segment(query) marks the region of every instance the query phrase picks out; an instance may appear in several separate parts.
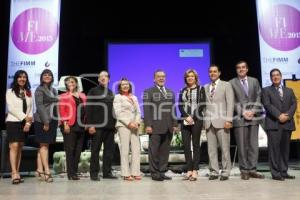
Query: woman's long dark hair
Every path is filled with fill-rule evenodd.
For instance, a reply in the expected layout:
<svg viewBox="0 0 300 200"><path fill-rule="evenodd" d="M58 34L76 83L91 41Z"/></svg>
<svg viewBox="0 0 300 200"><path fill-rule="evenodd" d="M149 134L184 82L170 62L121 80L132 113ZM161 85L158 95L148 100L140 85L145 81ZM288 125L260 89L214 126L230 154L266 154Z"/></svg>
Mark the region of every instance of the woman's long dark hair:
<svg viewBox="0 0 300 200"><path fill-rule="evenodd" d="M44 69L41 74L40 77L40 86L41 86L45 85L43 81L43 76L46 74L50 75L52 78L52 79L49 85L47 85L49 89L51 87L54 81L54 77L52 71L48 69Z"/></svg>
<svg viewBox="0 0 300 200"><path fill-rule="evenodd" d="M13 82L11 84L11 88L14 93L15 91L16 96L19 97L20 97L20 87L18 83L18 79L21 75L25 74L26 78L26 82L24 88L24 89L26 92L27 96L31 96L31 90L30 92L31 87L28 77L28 75L26 71L22 70L17 70L19 71L16 71L14 75Z"/></svg>

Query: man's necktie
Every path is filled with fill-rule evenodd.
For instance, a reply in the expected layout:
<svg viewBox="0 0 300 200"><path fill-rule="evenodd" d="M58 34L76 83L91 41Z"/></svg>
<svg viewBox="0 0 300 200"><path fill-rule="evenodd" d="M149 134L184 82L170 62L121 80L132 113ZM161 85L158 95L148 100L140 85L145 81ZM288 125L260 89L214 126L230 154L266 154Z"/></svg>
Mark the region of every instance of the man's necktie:
<svg viewBox="0 0 300 200"><path fill-rule="evenodd" d="M280 97L281 101L283 100L283 91L281 86L277 87L277 90Z"/></svg>
<svg viewBox="0 0 300 200"><path fill-rule="evenodd" d="M246 95L248 96L248 86L246 80L247 79L243 79L241 80L242 82L243 89Z"/></svg>
<svg viewBox="0 0 300 200"><path fill-rule="evenodd" d="M167 93L166 92L164 86L160 86L160 90L164 97L166 98Z"/></svg>
<svg viewBox="0 0 300 200"><path fill-rule="evenodd" d="M216 87L215 88L216 84L217 83L213 82L211 84L212 88L211 86L210 97L212 98L214 96Z"/></svg>

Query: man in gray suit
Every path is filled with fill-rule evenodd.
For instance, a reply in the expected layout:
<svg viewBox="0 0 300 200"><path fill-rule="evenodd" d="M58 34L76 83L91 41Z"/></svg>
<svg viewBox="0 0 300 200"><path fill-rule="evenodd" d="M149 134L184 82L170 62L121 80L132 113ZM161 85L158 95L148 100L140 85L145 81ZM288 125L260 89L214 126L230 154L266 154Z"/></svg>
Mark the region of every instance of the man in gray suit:
<svg viewBox="0 0 300 200"><path fill-rule="evenodd" d="M144 117L145 130L149 135L149 162L151 175L153 180L158 181L169 180L172 178L165 175L166 170L167 172L169 154L170 148L170 144L172 137L173 132L177 130L177 125L175 105L175 96L173 92L165 87L165 80L166 76L164 71L160 70L157 70L154 75L155 86L152 87L144 91L143 101Z"/></svg>
<svg viewBox="0 0 300 200"><path fill-rule="evenodd" d="M258 157L258 128L261 110L261 89L259 83L257 79L249 76L247 76L248 70L248 64L244 61L239 61L236 66L237 77L230 80L230 82L233 88L235 96L235 102L234 109L235 113L233 122L234 132L238 149L238 154L239 166L241 173L241 179L245 180L249 180L249 178L264 178L264 176L256 172Z"/></svg>
<svg viewBox="0 0 300 200"><path fill-rule="evenodd" d="M270 168L273 180L284 181L284 179L295 179L295 176L289 175L287 171L288 171L288 166L290 143L291 132L295 130L294 118L293 117L295 113L297 106L297 101L294 93L292 89L285 87L281 85L282 75L279 69L272 69L270 73L270 77L273 85L263 88L262 93L262 99L264 107L266 111L265 128L267 132L268 140L268 145Z"/></svg>
<svg viewBox="0 0 300 200"><path fill-rule="evenodd" d="M218 150L218 145L220 146L222 154L222 170L220 180L223 181L228 180L230 173L231 169L230 146L230 128L232 127L232 123L234 100L234 94L230 83L223 81L219 79L221 73L218 66L212 64L209 69L209 75L211 83L206 85L205 89L207 97L207 104L205 114L205 127L207 134L208 151L209 157L210 167L209 165L210 171L209 180L218 179L219 175Z"/></svg>

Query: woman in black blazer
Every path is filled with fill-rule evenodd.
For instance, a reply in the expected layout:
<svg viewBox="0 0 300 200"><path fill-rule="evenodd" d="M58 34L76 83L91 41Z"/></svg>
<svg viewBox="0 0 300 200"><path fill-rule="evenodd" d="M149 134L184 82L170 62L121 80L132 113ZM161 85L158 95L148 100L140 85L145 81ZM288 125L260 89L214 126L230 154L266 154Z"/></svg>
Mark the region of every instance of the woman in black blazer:
<svg viewBox="0 0 300 200"><path fill-rule="evenodd" d="M185 72L184 77L184 81L186 86L180 91L179 102L179 109L181 113L183 120L181 131L184 145L185 159L187 163L187 173L184 178L184 180L196 181L198 175L200 156L200 138L201 132L203 125L203 111L205 107L206 97L204 87L199 85L199 80L197 72L194 69L190 69ZM192 139L193 151L193 155L191 149L191 141Z"/></svg>
<svg viewBox="0 0 300 200"><path fill-rule="evenodd" d="M56 104L58 100L57 97L57 92L52 86L54 80L53 73L49 69L45 69L40 76L40 86L36 89L35 93L35 97L36 111L34 115L34 119L35 123L34 127L35 129L36 140L40 145L37 158L37 170L36 172L38 177L47 182L53 182L53 179L51 175L49 167L48 158L49 144L55 143L58 123L57 118L57 113Z"/></svg>

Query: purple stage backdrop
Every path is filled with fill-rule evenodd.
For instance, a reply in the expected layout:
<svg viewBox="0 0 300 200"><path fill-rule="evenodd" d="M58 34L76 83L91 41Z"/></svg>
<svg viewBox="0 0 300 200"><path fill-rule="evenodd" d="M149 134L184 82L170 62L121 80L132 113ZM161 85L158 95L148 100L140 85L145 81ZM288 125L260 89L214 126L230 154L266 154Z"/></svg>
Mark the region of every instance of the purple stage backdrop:
<svg viewBox="0 0 300 200"><path fill-rule="evenodd" d="M210 47L210 42L195 42L191 43L108 43L108 69L111 75L111 80L110 85L114 92L118 93L116 87L118 81L123 77L127 78L134 84L134 93L139 99L140 105L142 102L142 96L145 89L153 86L153 74L157 69L161 69L165 71L167 76L166 81L166 87L174 91L178 100L179 93L180 89L184 87L184 72L188 69L193 68L198 72L201 84L205 84L209 82L208 73L208 69L211 60Z"/></svg>

